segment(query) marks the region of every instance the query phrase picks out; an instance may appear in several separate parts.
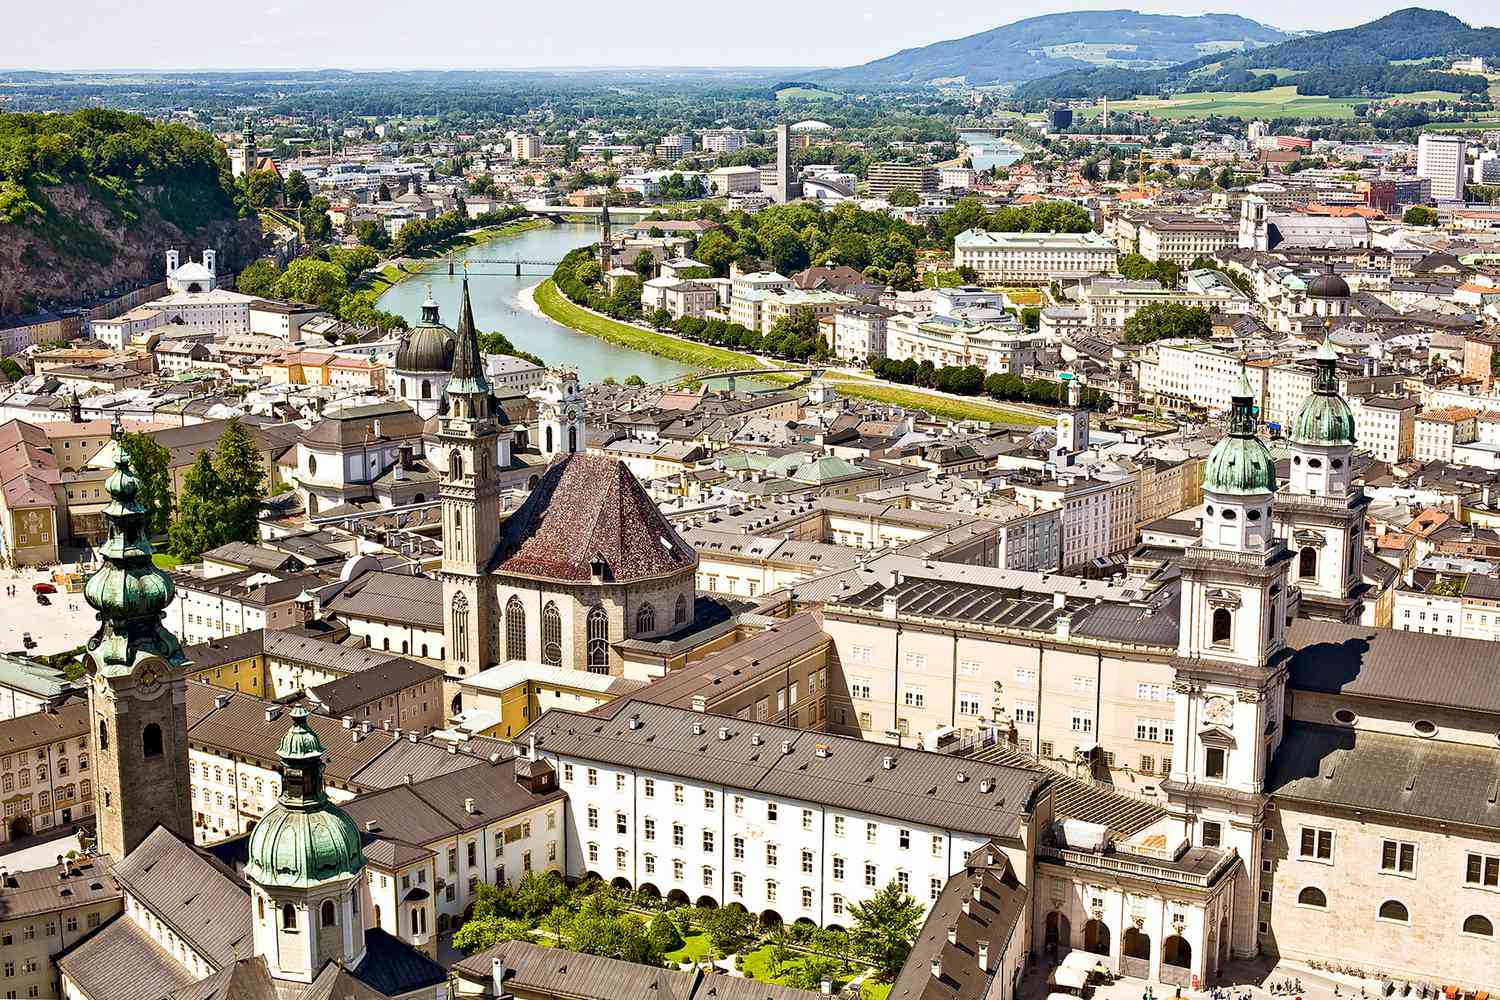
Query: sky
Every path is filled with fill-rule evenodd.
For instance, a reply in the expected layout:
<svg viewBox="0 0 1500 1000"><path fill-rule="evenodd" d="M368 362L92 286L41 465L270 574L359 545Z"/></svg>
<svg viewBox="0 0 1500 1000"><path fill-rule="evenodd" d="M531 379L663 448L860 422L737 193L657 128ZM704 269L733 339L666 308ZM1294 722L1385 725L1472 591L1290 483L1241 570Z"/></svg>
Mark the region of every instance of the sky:
<svg viewBox="0 0 1500 1000"><path fill-rule="evenodd" d="M838 66L858 64L906 48L983 31L1025 16L1070 10L1130 7L1155 14L1238 13L1287 30L1326 30L1358 24L1413 2L1369 6L1349 0L1263 0L1251 6L1037 0L1021 5L983 3L979 0L862 0L858 3L819 4L796 0L763 0L749 5L686 0L652 0L636 5L607 0L571 0L558 7L529 0L446 0L438 4L409 0L256 0L230 5L161 0L64 0L47 3L0 0L0 10L15 5L0 36L0 68L44 70L345 68L350 69L487 69L608 66ZM1476 26L1500 24L1500 6L1488 0L1429 3Z"/></svg>

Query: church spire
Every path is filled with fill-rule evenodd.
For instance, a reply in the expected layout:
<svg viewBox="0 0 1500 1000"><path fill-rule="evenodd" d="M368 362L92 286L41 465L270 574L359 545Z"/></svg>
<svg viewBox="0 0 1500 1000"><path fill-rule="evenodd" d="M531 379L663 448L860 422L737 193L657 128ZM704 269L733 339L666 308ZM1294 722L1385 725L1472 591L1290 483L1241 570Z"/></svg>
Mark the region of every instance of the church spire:
<svg viewBox="0 0 1500 1000"><path fill-rule="evenodd" d="M84 588L85 599L96 610L101 626L87 646L97 670L111 677L130 674L141 656L157 656L175 666L184 662L180 641L162 625L163 614L175 595L171 577L154 565L149 530L150 512L139 498L140 488L124 448L118 418L113 429L116 468L105 484L112 501L102 510L111 527L109 539L98 549L105 565L90 577Z"/></svg>
<svg viewBox="0 0 1500 1000"><path fill-rule="evenodd" d="M448 396L462 395L473 397L488 397L491 387L485 374L483 357L478 342L478 334L474 321L467 277L462 281L462 297L459 320L455 338L455 348L450 380L446 389ZM472 415L480 415L477 407Z"/></svg>

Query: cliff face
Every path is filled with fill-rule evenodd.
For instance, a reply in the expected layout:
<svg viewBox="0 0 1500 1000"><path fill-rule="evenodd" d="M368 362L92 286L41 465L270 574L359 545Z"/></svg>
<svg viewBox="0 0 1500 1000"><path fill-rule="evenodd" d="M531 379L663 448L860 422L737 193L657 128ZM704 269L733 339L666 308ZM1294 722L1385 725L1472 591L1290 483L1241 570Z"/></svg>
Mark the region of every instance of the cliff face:
<svg viewBox="0 0 1500 1000"><path fill-rule="evenodd" d="M161 279L166 249L182 250L185 260L207 247L218 250L221 271L236 272L262 253L263 239L257 219L242 219L224 210L222 196L187 185L123 188L82 180L41 187L36 193L44 211L41 218L30 217L24 223L0 224L0 316L81 303L111 292Z"/></svg>

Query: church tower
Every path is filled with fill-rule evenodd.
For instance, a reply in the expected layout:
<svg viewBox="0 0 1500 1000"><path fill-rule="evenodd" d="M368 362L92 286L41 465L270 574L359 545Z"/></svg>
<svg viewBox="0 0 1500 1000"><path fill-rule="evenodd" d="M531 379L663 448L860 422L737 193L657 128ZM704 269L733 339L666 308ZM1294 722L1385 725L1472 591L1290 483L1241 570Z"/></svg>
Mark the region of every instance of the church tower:
<svg viewBox="0 0 1500 1000"><path fill-rule="evenodd" d="M607 276L613 266L612 259L613 248L612 241L611 220L609 210L608 194L606 193L603 198L601 207L600 220L601 229L600 258L601 273Z"/></svg>
<svg viewBox="0 0 1500 1000"><path fill-rule="evenodd" d="M446 658L461 676L471 676L493 663L493 588L486 586L491 561L498 544L499 518L499 491L497 471L499 428L474 322L467 281L465 277L451 375L445 389L447 408L439 423L438 444L444 458L440 488L443 516L444 548L440 576L444 584L444 605L448 610L446 634Z"/></svg>
<svg viewBox="0 0 1500 1000"><path fill-rule="evenodd" d="M364 896L364 860L359 829L350 817L327 799L323 783L324 747L308 722L308 710L300 705L291 711L292 724L276 751L281 760L282 789L277 802L255 826L250 837L244 875L251 888L254 951L265 960L273 978L309 984L329 961L336 961L351 969L357 967L366 954L364 917L368 903Z"/></svg>
<svg viewBox="0 0 1500 1000"><path fill-rule="evenodd" d="M575 370L564 368L548 369L545 385L531 391L530 396L538 401L537 412L538 431L536 445L541 454L549 461L560 455L578 453L586 451L584 402L579 392L578 376Z"/></svg>
<svg viewBox="0 0 1500 1000"><path fill-rule="evenodd" d="M1259 869L1262 797L1267 765L1280 739L1285 669L1284 647L1287 618L1289 553L1273 532L1274 460L1258 436L1252 389L1243 374L1234 388L1227 432L1206 459L1203 486L1205 504L1200 541L1185 551L1182 566L1179 647L1173 662L1175 715L1170 779L1162 783L1170 815L1180 823L1183 835L1195 845L1237 850L1247 867L1239 872L1232 947L1237 956L1256 953L1255 893L1249 879Z"/></svg>
<svg viewBox="0 0 1500 1000"><path fill-rule="evenodd" d="M102 624L87 645L84 661L89 680L89 706L95 754L94 803L99 850L120 861L159 824L191 843L193 835L188 759L186 703L186 662L179 641L161 623L175 592L171 578L153 564L148 524L151 515L139 499L139 485L121 443L118 422L115 428L116 469L105 482L111 501L102 512L111 524L110 537L99 550L105 564L85 583L84 596Z"/></svg>
<svg viewBox="0 0 1500 1000"><path fill-rule="evenodd" d="M1365 513L1369 502L1362 487L1355 486L1352 465L1355 445L1354 420L1348 404L1338 395L1337 356L1326 338L1312 359L1315 366L1312 394L1306 399L1290 427L1291 453L1289 483L1275 498L1276 530L1294 555L1291 576L1301 595L1300 613L1305 617L1349 623L1358 621L1362 605L1358 595L1363 582L1363 536Z"/></svg>

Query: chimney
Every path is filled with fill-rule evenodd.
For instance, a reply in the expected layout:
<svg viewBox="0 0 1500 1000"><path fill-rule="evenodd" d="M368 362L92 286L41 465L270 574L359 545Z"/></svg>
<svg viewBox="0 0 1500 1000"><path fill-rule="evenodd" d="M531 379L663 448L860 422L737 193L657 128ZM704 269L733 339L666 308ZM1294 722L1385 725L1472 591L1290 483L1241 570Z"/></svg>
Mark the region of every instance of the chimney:
<svg viewBox="0 0 1500 1000"><path fill-rule="evenodd" d="M403 783L410 786L413 782L413 776L410 772L404 774Z"/></svg>
<svg viewBox="0 0 1500 1000"><path fill-rule="evenodd" d="M640 729L642 724L638 714L638 713L631 715L628 721L628 726L630 730L636 730Z"/></svg>
<svg viewBox="0 0 1500 1000"><path fill-rule="evenodd" d="M282 709L278 706L268 707L265 711L265 721L268 723L276 721L279 717Z"/></svg>
<svg viewBox="0 0 1500 1000"><path fill-rule="evenodd" d="M702 722L695 720L692 724L692 734L696 736L700 736L704 734L705 728Z"/></svg>
<svg viewBox="0 0 1500 1000"><path fill-rule="evenodd" d="M364 731L358 728L356 728L351 731L350 738L352 743L359 743L364 737Z"/></svg>
<svg viewBox="0 0 1500 1000"><path fill-rule="evenodd" d="M706 711L706 697L702 695L693 695L691 703L692 711L701 713Z"/></svg>
<svg viewBox="0 0 1500 1000"><path fill-rule="evenodd" d="M220 694L215 696L214 703L216 708L222 709L228 705L230 701L230 696L227 694Z"/></svg>
<svg viewBox="0 0 1500 1000"><path fill-rule="evenodd" d="M1072 615L1068 614L1062 614L1057 616L1055 623L1055 635L1056 639L1064 641L1070 639Z"/></svg>
<svg viewBox="0 0 1500 1000"><path fill-rule="evenodd" d="M940 957L934 956L930 962L931 975L935 978L942 979L942 966Z"/></svg>
<svg viewBox="0 0 1500 1000"><path fill-rule="evenodd" d="M895 755L887 754L882 756L882 768L886 770L893 770L895 766Z"/></svg>
<svg viewBox="0 0 1500 1000"><path fill-rule="evenodd" d="M466 814L473 815L476 813L475 804L475 799L472 797L466 797L464 800L464 809Z"/></svg>
<svg viewBox="0 0 1500 1000"><path fill-rule="evenodd" d="M752 746L759 747L762 743L762 738L761 734L757 732L752 734L751 739Z"/></svg>
<svg viewBox="0 0 1500 1000"><path fill-rule="evenodd" d="M961 906L961 912L965 915L970 915L971 905L969 898L965 897L962 901Z"/></svg>
<svg viewBox="0 0 1500 1000"><path fill-rule="evenodd" d="M1060 591L1053 594L1053 606L1055 610L1063 610L1066 606L1066 595Z"/></svg>
<svg viewBox="0 0 1500 1000"><path fill-rule="evenodd" d="M343 729L350 730L354 728L354 720L352 716L346 716L341 717L341 724Z"/></svg>
<svg viewBox="0 0 1500 1000"><path fill-rule="evenodd" d="M790 755L792 752L792 745L790 740L783 740L781 747L782 747L781 751L783 755Z"/></svg>
<svg viewBox="0 0 1500 1000"><path fill-rule="evenodd" d="M378 826L377 821L373 819L370 819L365 822L364 827L367 832L373 832L378 830Z"/></svg>
<svg viewBox="0 0 1500 1000"><path fill-rule="evenodd" d="M447 744L446 749L447 753L451 755L456 755L458 751L457 744L451 742Z"/></svg>
<svg viewBox="0 0 1500 1000"><path fill-rule="evenodd" d="M977 942L977 960L981 971L988 972L989 944L988 940L982 940Z"/></svg>
<svg viewBox="0 0 1500 1000"><path fill-rule="evenodd" d="M528 743L528 749L527 756L533 760L537 759L537 738L534 733L529 736Z"/></svg>
<svg viewBox="0 0 1500 1000"><path fill-rule="evenodd" d="M949 944L957 944L957 932L956 925L950 925L947 929L947 940Z"/></svg>
<svg viewBox="0 0 1500 1000"><path fill-rule="evenodd" d="M815 753L817 757L826 759L830 756L831 752L830 744L820 743L815 746Z"/></svg>
<svg viewBox="0 0 1500 1000"><path fill-rule="evenodd" d="M730 737L728 726L721 726L719 729L719 739L722 741L727 741Z"/></svg>
<svg viewBox="0 0 1500 1000"><path fill-rule="evenodd" d="M407 736L410 743L418 743L420 739L420 732L415 729L408 731Z"/></svg>
<svg viewBox="0 0 1500 1000"><path fill-rule="evenodd" d="M976 878L972 885L972 894L973 900L976 904L981 901L982 889L982 879Z"/></svg>

